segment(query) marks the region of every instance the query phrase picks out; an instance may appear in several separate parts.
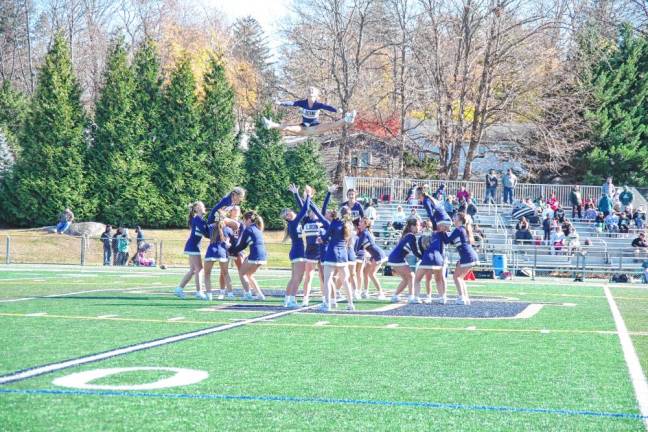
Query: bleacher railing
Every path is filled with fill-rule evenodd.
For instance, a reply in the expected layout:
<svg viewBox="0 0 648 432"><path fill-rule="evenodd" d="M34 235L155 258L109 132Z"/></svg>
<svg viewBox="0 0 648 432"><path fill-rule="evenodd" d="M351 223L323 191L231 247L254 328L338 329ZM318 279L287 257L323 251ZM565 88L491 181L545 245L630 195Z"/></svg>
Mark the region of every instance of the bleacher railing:
<svg viewBox="0 0 648 432"><path fill-rule="evenodd" d="M345 177L343 187L345 196L349 189L355 189L360 197L375 198L388 197L393 202L404 202L413 183L420 185L427 184L432 192L436 191L441 183L445 183L446 193L455 195L461 186L465 186L472 196L480 202L484 201L486 190L485 181L469 181L429 179L394 178L368 177ZM574 185L518 183L514 190L514 199L525 198L535 199L541 197L549 198L554 190L557 197L564 207L570 206L570 194L573 189ZM596 205L602 193L602 186L588 185L579 185L583 199L593 199ZM630 190L634 193L635 207L647 204L646 199L632 186ZM496 194L496 202L501 203L503 195L503 187L500 179Z"/></svg>

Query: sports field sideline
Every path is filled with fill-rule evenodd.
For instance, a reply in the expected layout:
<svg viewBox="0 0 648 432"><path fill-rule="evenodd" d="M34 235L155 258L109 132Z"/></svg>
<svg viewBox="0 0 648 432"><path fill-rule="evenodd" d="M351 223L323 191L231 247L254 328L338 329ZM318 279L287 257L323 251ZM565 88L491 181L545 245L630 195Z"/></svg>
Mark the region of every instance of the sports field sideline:
<svg viewBox="0 0 648 432"><path fill-rule="evenodd" d="M50 266L1 266L0 271L0 423L2 430L298 430L566 430L645 431L648 420L640 409L648 395L640 393L648 365L648 290L643 286L574 283L556 280L498 282L478 280L469 284L474 306L406 305L394 309L390 303L370 299L357 302L358 312L348 314L341 304L337 313L322 314L307 309L287 310L280 307L281 296L263 302L179 300L171 295L182 270L114 269ZM289 273L268 269L259 274L260 285L265 291L284 290ZM398 279L383 277L385 289L393 289Z"/></svg>

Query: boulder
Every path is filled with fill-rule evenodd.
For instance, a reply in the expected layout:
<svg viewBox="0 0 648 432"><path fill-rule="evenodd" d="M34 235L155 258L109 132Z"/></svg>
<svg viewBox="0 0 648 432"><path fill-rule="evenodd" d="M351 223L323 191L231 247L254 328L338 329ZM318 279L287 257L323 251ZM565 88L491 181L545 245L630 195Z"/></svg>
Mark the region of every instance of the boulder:
<svg viewBox="0 0 648 432"><path fill-rule="evenodd" d="M105 231L106 225L102 223L94 222L80 222L78 223L72 223L68 230L64 234L72 236L79 236L98 237ZM56 233L56 226L48 226L41 229L50 233Z"/></svg>

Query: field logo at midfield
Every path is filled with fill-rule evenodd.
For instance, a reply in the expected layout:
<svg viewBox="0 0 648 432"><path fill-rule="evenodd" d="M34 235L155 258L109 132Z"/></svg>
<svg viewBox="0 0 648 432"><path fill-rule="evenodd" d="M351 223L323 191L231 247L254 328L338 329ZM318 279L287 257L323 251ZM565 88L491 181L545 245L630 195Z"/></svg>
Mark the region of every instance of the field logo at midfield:
<svg viewBox="0 0 648 432"><path fill-rule="evenodd" d="M191 369L163 367L129 367L125 368L114 368L96 369L72 374L61 377L54 380L53 384L58 386L72 388L98 390L150 390L190 385L202 381L208 377L208 373L204 371ZM124 385L99 385L91 384L92 381L102 378L126 372L135 372L138 371L166 371L175 372L175 374L169 377L160 379L154 382L142 384Z"/></svg>

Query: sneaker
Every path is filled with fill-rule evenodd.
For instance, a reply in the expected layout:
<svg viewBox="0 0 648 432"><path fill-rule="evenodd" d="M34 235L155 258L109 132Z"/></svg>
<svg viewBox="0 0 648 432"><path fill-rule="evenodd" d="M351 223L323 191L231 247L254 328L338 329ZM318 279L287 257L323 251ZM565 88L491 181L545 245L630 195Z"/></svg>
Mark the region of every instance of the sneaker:
<svg viewBox="0 0 648 432"><path fill-rule="evenodd" d="M383 294L378 294L380 295L376 298L379 300L385 300L387 299L385 295Z"/></svg>
<svg viewBox="0 0 648 432"><path fill-rule="evenodd" d="M428 296L422 299L422 303L427 304L431 304L432 302L432 297L430 296Z"/></svg>
<svg viewBox="0 0 648 432"><path fill-rule="evenodd" d="M393 295L391 298L391 302L394 303L398 303L400 301L400 297L397 295Z"/></svg>
<svg viewBox="0 0 648 432"><path fill-rule="evenodd" d="M207 296L201 291L197 291L195 294L195 298L199 300L207 300Z"/></svg>
<svg viewBox="0 0 648 432"><path fill-rule="evenodd" d="M179 298L183 299L185 298L185 294L182 288L180 287L176 287L174 292L175 296L179 297Z"/></svg>
<svg viewBox="0 0 648 432"><path fill-rule="evenodd" d="M447 304L448 299L447 298L446 296L441 296L435 299L435 303L443 305Z"/></svg>
<svg viewBox="0 0 648 432"><path fill-rule="evenodd" d="M470 301L469 297L466 297L462 300L464 301L464 305L471 305L471 299Z"/></svg>
<svg viewBox="0 0 648 432"><path fill-rule="evenodd" d="M337 302L334 298L332 301L331 299L331 307L329 307L334 309L337 308Z"/></svg>
<svg viewBox="0 0 648 432"><path fill-rule="evenodd" d="M354 305L352 304L348 304L346 309L348 310L346 311L355 311L356 309Z"/></svg>
<svg viewBox="0 0 648 432"><path fill-rule="evenodd" d="M225 295L222 293L220 293L217 297L218 300L223 300L225 299Z"/></svg>
<svg viewBox="0 0 648 432"><path fill-rule="evenodd" d="M242 300L248 301L252 301L254 299L251 293L249 292L245 293L244 294L242 297Z"/></svg>
<svg viewBox="0 0 648 432"><path fill-rule="evenodd" d="M413 295L408 297L408 304L420 304L422 303L421 298Z"/></svg>
<svg viewBox="0 0 648 432"><path fill-rule="evenodd" d="M460 296L456 298L455 303L457 305L465 305L464 299Z"/></svg>
<svg viewBox="0 0 648 432"><path fill-rule="evenodd" d="M308 307L309 305L309 301L303 301L302 300L301 307Z"/></svg>
<svg viewBox="0 0 648 432"><path fill-rule="evenodd" d="M295 309L299 307L298 303L296 301L292 300L291 300L287 303L286 307L291 309Z"/></svg>
<svg viewBox="0 0 648 432"><path fill-rule="evenodd" d="M356 290L354 293L354 300L358 300L361 298L361 294L360 291Z"/></svg>
<svg viewBox="0 0 648 432"><path fill-rule="evenodd" d="M325 303L323 303L318 307L318 311L323 312L329 312L330 310L329 306Z"/></svg>
<svg viewBox="0 0 648 432"><path fill-rule="evenodd" d="M369 297L368 291L362 291L361 296L362 299L368 299Z"/></svg>
<svg viewBox="0 0 648 432"><path fill-rule="evenodd" d="M209 301L213 301L213 296L211 292L205 294L205 300Z"/></svg>
<svg viewBox="0 0 648 432"><path fill-rule="evenodd" d="M235 299L235 296L233 292L229 292L226 294L226 298L231 300Z"/></svg>
<svg viewBox="0 0 648 432"><path fill-rule="evenodd" d="M254 296L253 299L257 301L264 301L266 299L265 295L261 294L260 295Z"/></svg>
<svg viewBox="0 0 648 432"><path fill-rule="evenodd" d="M356 110L352 110L354 111L348 112L345 114L344 119L345 123L350 124L354 123L356 115Z"/></svg>

